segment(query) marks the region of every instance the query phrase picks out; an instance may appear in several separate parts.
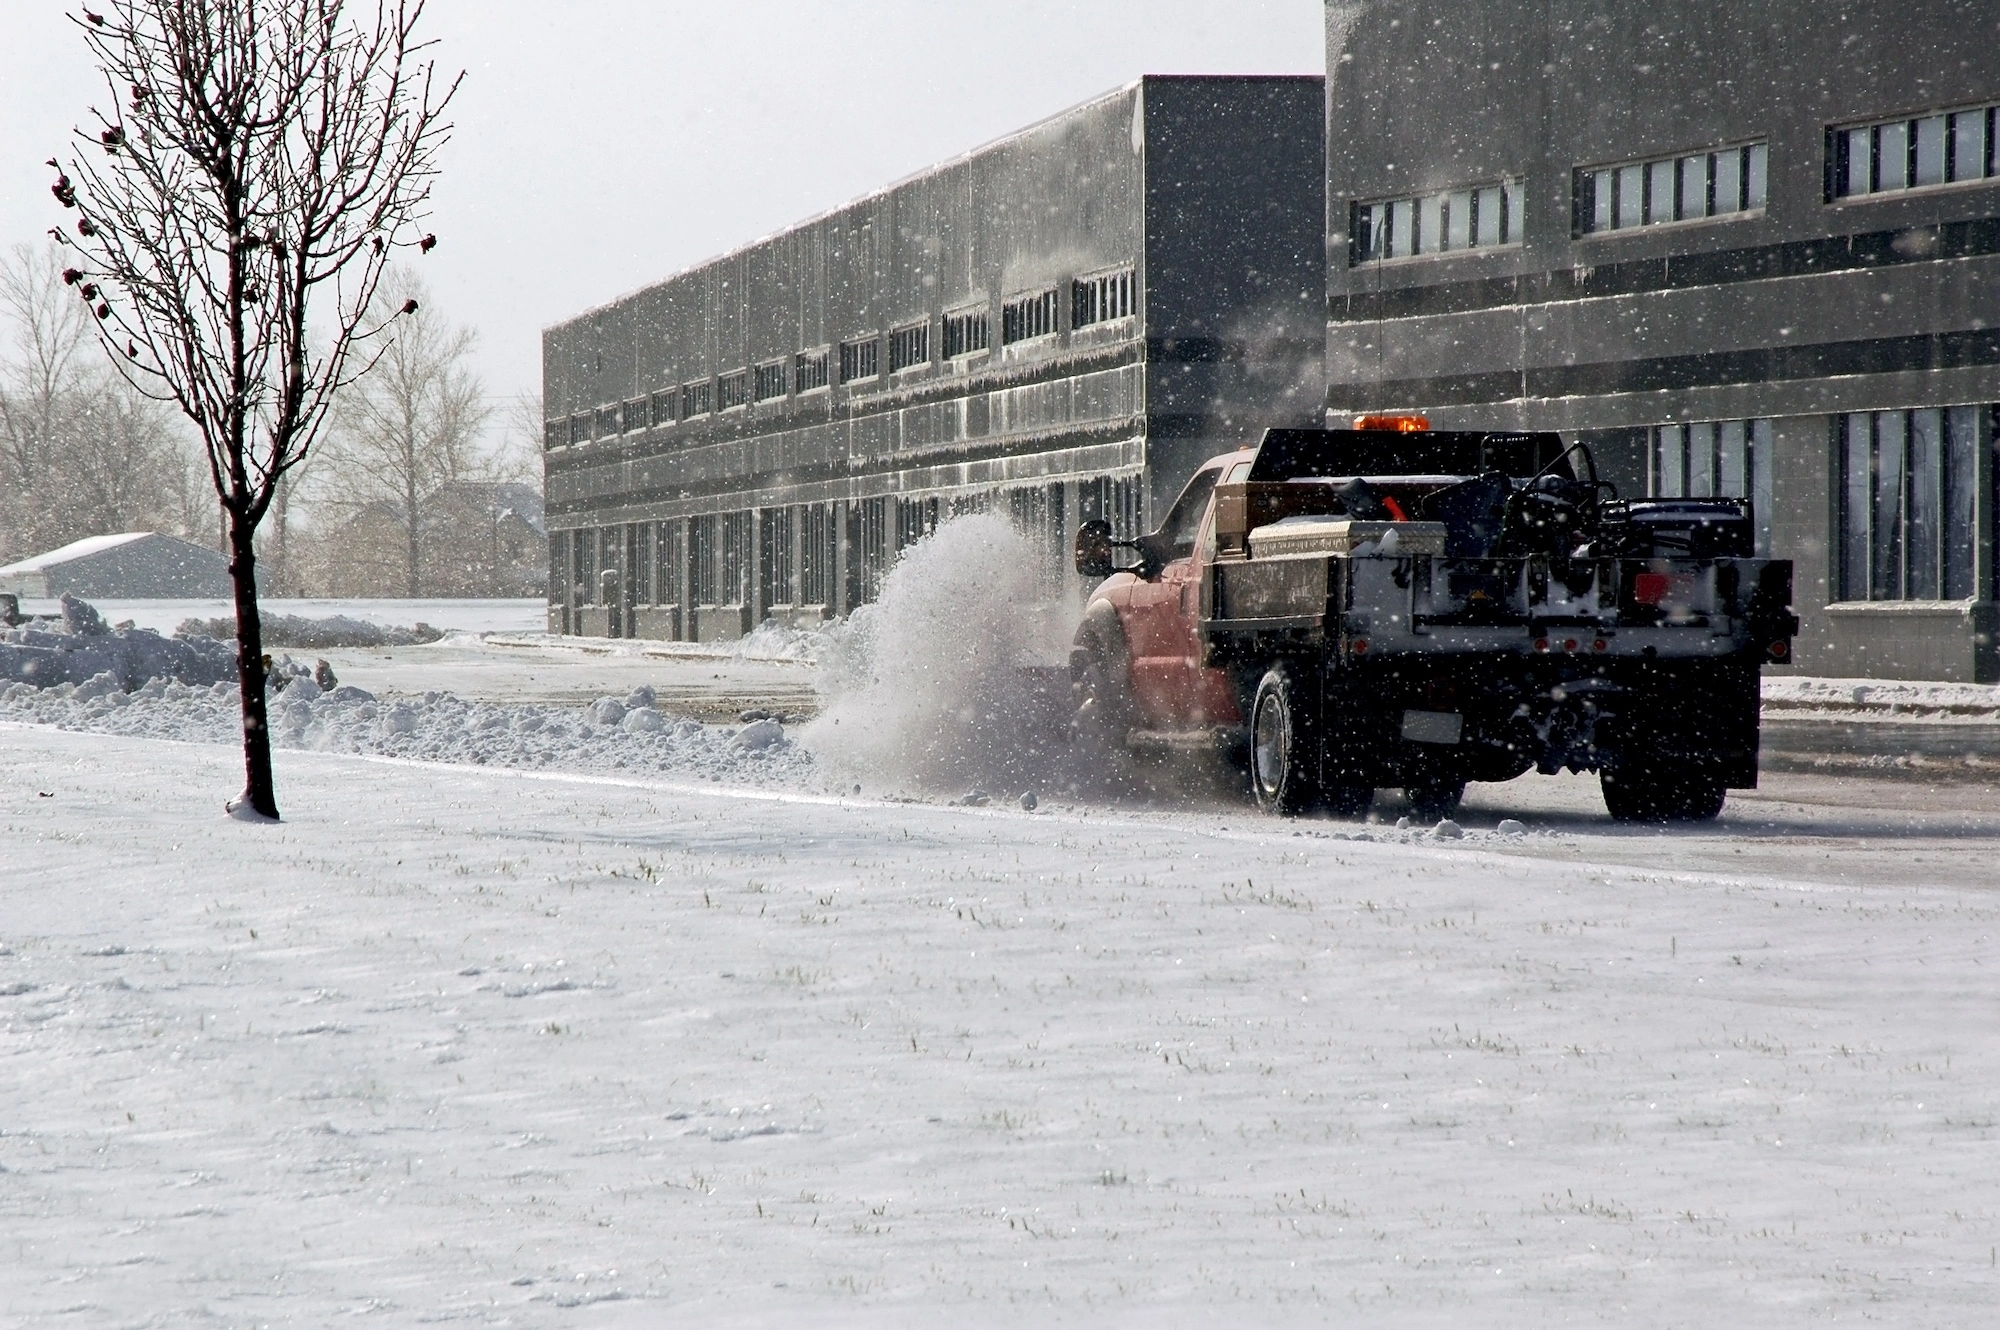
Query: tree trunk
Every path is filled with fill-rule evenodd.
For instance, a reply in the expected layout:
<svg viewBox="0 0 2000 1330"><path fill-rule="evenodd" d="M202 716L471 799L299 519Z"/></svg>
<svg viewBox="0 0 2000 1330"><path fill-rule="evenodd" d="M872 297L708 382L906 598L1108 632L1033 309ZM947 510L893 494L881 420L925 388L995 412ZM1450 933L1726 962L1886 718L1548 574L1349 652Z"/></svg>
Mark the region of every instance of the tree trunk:
<svg viewBox="0 0 2000 1330"><path fill-rule="evenodd" d="M420 535L415 484L405 484L405 513L407 521L407 548L408 574L406 584L406 595L416 599L420 594Z"/></svg>
<svg viewBox="0 0 2000 1330"><path fill-rule="evenodd" d="M246 780L242 803L266 818L278 820L271 753L260 620L255 579L254 525L231 511L228 534L231 550L229 570L232 579L237 623L239 687L244 745Z"/></svg>
<svg viewBox="0 0 2000 1330"><path fill-rule="evenodd" d="M290 480L288 476L277 481L269 514L272 523L271 560L273 567L272 581L275 594L280 597L296 594L292 584L292 571L289 559L288 524L288 511Z"/></svg>

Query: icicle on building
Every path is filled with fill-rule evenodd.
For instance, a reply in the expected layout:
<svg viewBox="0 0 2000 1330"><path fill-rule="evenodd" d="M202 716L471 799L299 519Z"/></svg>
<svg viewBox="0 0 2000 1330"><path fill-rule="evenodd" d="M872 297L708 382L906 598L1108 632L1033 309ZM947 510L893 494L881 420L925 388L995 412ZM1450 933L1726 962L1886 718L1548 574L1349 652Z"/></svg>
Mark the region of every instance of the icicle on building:
<svg viewBox="0 0 2000 1330"><path fill-rule="evenodd" d="M1127 534L1142 529L1203 459L1280 424L1317 424L1324 394L1324 90L1318 77L1149 77L949 163L546 330L544 348L551 631L696 640L732 639L766 618L801 620L843 613L872 598L896 553L957 511L1003 511L1035 539L1052 593L1064 584L1068 534L1077 522L1102 515Z"/></svg>

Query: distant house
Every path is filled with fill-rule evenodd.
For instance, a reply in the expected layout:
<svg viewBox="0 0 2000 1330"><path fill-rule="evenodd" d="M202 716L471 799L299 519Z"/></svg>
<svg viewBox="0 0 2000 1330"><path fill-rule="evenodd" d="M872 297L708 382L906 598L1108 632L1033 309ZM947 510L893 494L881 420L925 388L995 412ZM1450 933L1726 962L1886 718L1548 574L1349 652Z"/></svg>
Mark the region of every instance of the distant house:
<svg viewBox="0 0 2000 1330"><path fill-rule="evenodd" d="M225 599L233 594L225 557L212 549L170 536L147 531L87 537L55 550L0 567L0 593L10 593L26 599L53 599L67 592L87 599Z"/></svg>
<svg viewBox="0 0 2000 1330"><path fill-rule="evenodd" d="M420 502L417 593L429 597L530 598L546 595L548 550L542 495L534 486L516 483L456 482L438 488ZM335 597L398 596L410 594L408 529L403 506L394 500L377 500L361 507L334 531L325 552L325 593Z"/></svg>

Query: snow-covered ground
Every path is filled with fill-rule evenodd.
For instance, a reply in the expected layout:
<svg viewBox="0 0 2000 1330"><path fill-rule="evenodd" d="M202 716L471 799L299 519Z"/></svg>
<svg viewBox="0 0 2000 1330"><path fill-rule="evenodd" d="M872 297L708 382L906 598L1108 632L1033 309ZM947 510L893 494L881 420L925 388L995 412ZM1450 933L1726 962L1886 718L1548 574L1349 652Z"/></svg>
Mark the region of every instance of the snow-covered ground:
<svg viewBox="0 0 2000 1330"><path fill-rule="evenodd" d="M2000 1288L2000 1028L1992 1019L1997 815L1968 791L1901 812L1857 788L1852 810L1792 803L1774 786L1700 833L1612 833L1585 812L1583 782L1541 782L1527 835L1442 840L1353 825L1084 809L953 808L279 751L282 826L244 826L219 816L239 761L230 748L35 728L0 732L0 830L8 846L0 936L1 1319L13 1325L325 1324L361 1312L388 1324L1801 1325L1845 1319L1928 1326L1987 1325Z"/></svg>
<svg viewBox="0 0 2000 1330"><path fill-rule="evenodd" d="M323 1324L342 1316L484 1325L1801 1325L1840 1320L1983 1327L2000 1295L2000 1027L1993 1020L2000 794L1970 765L1950 784L1772 772L1707 828L1615 827L1587 777L1474 786L1456 827L1397 829L1393 794L1368 824L1262 819L1231 788L1154 782L1088 803L1051 778L1014 665L1063 634L1017 609L1030 587L976 623L958 611L1014 559L1002 524L951 523L853 624L709 649L547 637L532 624L456 623L442 642L325 652L344 685L326 696L293 665L271 707L283 824L246 826L220 814L242 782L230 685L0 687L0 1324ZM1932 716L1992 730L1993 689L1770 678L1770 730L1892 737ZM160 653L158 638L97 633L60 646L66 675ZM287 610L409 626L411 601ZM817 717L804 727L735 715L755 705ZM952 801L975 782L994 793L982 808Z"/></svg>

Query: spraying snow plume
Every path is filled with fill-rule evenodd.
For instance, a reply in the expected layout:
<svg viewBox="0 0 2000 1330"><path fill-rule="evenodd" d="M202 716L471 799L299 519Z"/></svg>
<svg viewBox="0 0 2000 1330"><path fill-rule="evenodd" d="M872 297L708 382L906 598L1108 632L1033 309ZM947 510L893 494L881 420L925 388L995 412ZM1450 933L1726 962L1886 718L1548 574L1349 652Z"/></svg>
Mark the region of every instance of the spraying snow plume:
<svg viewBox="0 0 2000 1330"><path fill-rule="evenodd" d="M801 736L824 764L846 775L958 791L978 787L1011 794L1047 779L1067 741L1065 708L1021 666L1064 659L1075 618L1073 609L1051 601L1036 572L1045 555L1000 517L981 514L955 518L903 554L887 575L880 598L828 632L819 663L824 709Z"/></svg>

